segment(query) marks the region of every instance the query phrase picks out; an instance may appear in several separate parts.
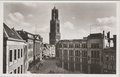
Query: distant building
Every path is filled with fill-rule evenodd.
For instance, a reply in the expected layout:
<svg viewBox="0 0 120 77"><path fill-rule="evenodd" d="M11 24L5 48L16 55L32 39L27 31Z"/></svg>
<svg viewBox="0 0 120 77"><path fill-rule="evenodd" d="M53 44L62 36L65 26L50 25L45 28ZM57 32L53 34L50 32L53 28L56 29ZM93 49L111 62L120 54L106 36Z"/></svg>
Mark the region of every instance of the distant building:
<svg viewBox="0 0 120 77"><path fill-rule="evenodd" d="M108 47L109 45L110 47L110 45L107 40L108 40L107 35L106 37L103 30L103 35L102 33L98 33L90 34L89 36L82 39L66 40L60 40L56 45L56 58L60 61L59 65L63 68L70 71L78 71L82 73L103 73L102 70L103 72L102 66L103 68L103 55L104 49ZM116 54L115 52L114 54Z"/></svg>
<svg viewBox="0 0 120 77"><path fill-rule="evenodd" d="M40 62L42 59L42 49L43 39L40 35L36 34L34 36L34 46L35 50L34 48L35 51L34 56L34 60L37 60L37 58Z"/></svg>
<svg viewBox="0 0 120 77"><path fill-rule="evenodd" d="M51 45L50 48L50 57L55 57L55 45Z"/></svg>
<svg viewBox="0 0 120 77"><path fill-rule="evenodd" d="M58 12L58 8L57 10L55 6L52 10L52 17L51 15L52 18L50 22L50 28L49 39L50 45L55 45L60 39L60 23L58 18L59 18Z"/></svg>
<svg viewBox="0 0 120 77"><path fill-rule="evenodd" d="M43 38L39 35L30 33L22 30L19 30L17 31L19 35L24 39L22 40L25 40L27 44L27 55L26 59L27 57L26 64L26 68L27 66L26 70L30 67L31 67L34 62L35 64L37 60L38 61L42 60L42 51L41 47L43 43L42 40L43 42Z"/></svg>
<svg viewBox="0 0 120 77"><path fill-rule="evenodd" d="M43 52L43 56L44 58L49 57L50 58L55 57L55 46L54 45L44 44Z"/></svg>
<svg viewBox="0 0 120 77"><path fill-rule="evenodd" d="M24 68L25 70L24 65L24 55L25 57L24 52L26 52L26 46L25 42L14 29L10 29L6 24L3 24L3 73L10 74L21 74L25 73Z"/></svg>

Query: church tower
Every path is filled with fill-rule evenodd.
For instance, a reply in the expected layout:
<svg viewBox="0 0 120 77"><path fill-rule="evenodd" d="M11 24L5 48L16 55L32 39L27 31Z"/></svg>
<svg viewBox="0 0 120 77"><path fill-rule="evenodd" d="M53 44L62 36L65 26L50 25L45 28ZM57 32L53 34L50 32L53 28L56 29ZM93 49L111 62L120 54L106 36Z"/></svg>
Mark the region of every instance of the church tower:
<svg viewBox="0 0 120 77"><path fill-rule="evenodd" d="M51 19L50 23L50 27L49 40L50 45L55 45L60 39L60 26L58 16L58 8L57 10L55 6L52 10Z"/></svg>

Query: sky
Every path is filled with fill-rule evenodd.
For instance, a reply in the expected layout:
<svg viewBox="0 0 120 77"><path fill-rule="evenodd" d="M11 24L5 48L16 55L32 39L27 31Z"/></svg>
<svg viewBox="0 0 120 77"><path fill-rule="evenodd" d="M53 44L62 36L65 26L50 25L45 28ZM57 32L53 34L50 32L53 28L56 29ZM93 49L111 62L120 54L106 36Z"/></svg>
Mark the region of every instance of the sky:
<svg viewBox="0 0 120 77"><path fill-rule="evenodd" d="M112 0L56 0L59 1L114 1ZM3 1L56 1L54 0L0 0ZM120 1L118 0L113 0L116 1Z"/></svg>
<svg viewBox="0 0 120 77"><path fill-rule="evenodd" d="M91 33L102 33L102 32L104 29L106 34L109 30L111 33L111 35L116 34L116 4L114 3L57 3L47 2L43 3L39 2L12 2L6 3L8 2L4 3L4 21L10 28L14 28L13 27L17 30L22 30L22 29L31 33L34 33L39 34L43 37L43 41L47 43L49 43L50 22L51 18L51 10L52 10L54 6L59 10L60 29L61 35L61 39L83 39L81 38L86 37Z"/></svg>

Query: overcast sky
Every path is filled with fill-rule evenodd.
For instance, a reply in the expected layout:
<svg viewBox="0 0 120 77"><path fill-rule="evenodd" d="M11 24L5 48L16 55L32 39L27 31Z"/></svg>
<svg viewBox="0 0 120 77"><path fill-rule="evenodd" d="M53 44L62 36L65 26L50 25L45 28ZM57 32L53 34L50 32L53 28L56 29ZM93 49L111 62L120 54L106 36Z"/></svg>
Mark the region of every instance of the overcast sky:
<svg viewBox="0 0 120 77"><path fill-rule="evenodd" d="M116 4L114 3L34 3L26 2L28 3L23 2L25 3L4 3L4 21L10 28L14 27L15 29L20 30L22 29L29 32L34 33L40 34L43 38L43 41L49 43L49 34L51 15L51 11L55 5L57 9L58 7L59 13L60 27L61 35L61 39L80 39L87 36L91 33L101 32L101 34L104 29L106 31L104 32L111 31L111 34L116 34ZM91 32L90 29L90 24L91 26Z"/></svg>
<svg viewBox="0 0 120 77"><path fill-rule="evenodd" d="M56 0L59 1L120 1L118 0ZM0 0L3 1L56 1L54 0Z"/></svg>

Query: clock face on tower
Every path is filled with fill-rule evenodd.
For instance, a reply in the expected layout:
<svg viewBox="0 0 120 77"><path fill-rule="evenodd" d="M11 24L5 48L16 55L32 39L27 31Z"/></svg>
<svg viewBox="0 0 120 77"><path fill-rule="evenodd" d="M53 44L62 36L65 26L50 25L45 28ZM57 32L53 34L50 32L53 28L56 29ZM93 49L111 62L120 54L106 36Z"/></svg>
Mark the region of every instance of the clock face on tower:
<svg viewBox="0 0 120 77"><path fill-rule="evenodd" d="M50 27L49 40L51 45L55 45L60 39L60 29L59 25L58 12L58 8L57 10L55 6L52 10L52 18L50 22ZM57 37L57 38L56 39L56 37Z"/></svg>

